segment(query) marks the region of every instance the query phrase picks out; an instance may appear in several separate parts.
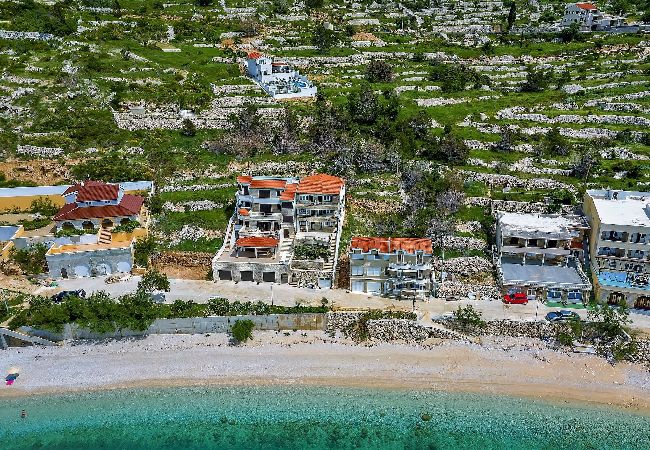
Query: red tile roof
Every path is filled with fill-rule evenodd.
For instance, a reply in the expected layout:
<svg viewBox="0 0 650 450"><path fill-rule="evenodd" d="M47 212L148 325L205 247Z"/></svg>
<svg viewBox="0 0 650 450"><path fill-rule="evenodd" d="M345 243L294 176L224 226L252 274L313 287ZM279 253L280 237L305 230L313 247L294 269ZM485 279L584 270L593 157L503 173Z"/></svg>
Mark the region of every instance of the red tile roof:
<svg viewBox="0 0 650 450"><path fill-rule="evenodd" d="M420 250L428 254L432 253L432 244L431 239L423 238L395 238L373 237L352 237L350 248L359 248L364 252L368 252L372 249L375 249L382 253L393 253L399 250L403 250L409 253L415 253L415 251Z"/></svg>
<svg viewBox="0 0 650 450"><path fill-rule="evenodd" d="M248 58L251 59L257 59L264 55L263 54L259 52L254 51L248 53Z"/></svg>
<svg viewBox="0 0 650 450"><path fill-rule="evenodd" d="M249 209L244 208L240 208L238 211L239 215L246 216L248 216L250 212Z"/></svg>
<svg viewBox="0 0 650 450"><path fill-rule="evenodd" d="M287 184L285 189L280 196L280 200L287 201L293 201L295 198L295 193L298 186L298 184L296 183L290 183L292 184Z"/></svg>
<svg viewBox="0 0 650 450"><path fill-rule="evenodd" d="M237 177L237 182L241 184L250 184L252 180L252 176L246 176L242 175Z"/></svg>
<svg viewBox="0 0 650 450"><path fill-rule="evenodd" d="M344 182L341 178L325 174L318 174L310 176L301 179L297 190L298 193L333 194L339 194Z"/></svg>
<svg viewBox="0 0 650 450"><path fill-rule="evenodd" d="M111 217L119 217L137 215L139 213L144 201L143 197L125 194L122 198L121 202L117 205L94 206L86 207L81 207L76 203L70 203L63 206L53 218L56 221L74 220L93 219L97 219Z"/></svg>
<svg viewBox="0 0 650 450"><path fill-rule="evenodd" d="M597 9L596 6L590 3L576 3L576 6L582 9L587 10L595 10Z"/></svg>
<svg viewBox="0 0 650 450"><path fill-rule="evenodd" d="M274 238L268 237L244 237L238 239L235 245L238 247L261 247L266 248L273 247L277 247L279 243L279 240Z"/></svg>
<svg viewBox="0 0 650 450"><path fill-rule="evenodd" d="M90 180L70 186L63 194L64 196L75 192L77 193L77 201L85 202L89 201L110 200L118 199L119 185L106 183L98 181L92 181Z"/></svg>
<svg viewBox="0 0 650 450"><path fill-rule="evenodd" d="M284 189L287 183L286 180L268 179L261 179L263 180L256 179L252 179L250 186L253 189Z"/></svg>

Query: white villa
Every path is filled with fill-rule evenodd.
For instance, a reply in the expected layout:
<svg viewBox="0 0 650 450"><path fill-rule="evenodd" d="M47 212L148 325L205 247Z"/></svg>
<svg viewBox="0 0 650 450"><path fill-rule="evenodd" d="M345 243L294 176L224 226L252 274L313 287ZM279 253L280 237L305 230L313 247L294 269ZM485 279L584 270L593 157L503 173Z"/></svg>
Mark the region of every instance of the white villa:
<svg viewBox="0 0 650 450"><path fill-rule="evenodd" d="M265 56L257 52L252 52L248 54L247 63L247 69L249 76L263 88L265 92L275 99L288 99L310 97L315 97L318 89L306 77L302 75L290 65L284 62L274 61L272 57Z"/></svg>
<svg viewBox="0 0 650 450"><path fill-rule="evenodd" d="M592 3L572 3L566 5L564 15L560 23L560 27L568 27L575 23L579 23L581 31L608 31L614 28L625 26L625 19L622 17L608 15L603 13Z"/></svg>

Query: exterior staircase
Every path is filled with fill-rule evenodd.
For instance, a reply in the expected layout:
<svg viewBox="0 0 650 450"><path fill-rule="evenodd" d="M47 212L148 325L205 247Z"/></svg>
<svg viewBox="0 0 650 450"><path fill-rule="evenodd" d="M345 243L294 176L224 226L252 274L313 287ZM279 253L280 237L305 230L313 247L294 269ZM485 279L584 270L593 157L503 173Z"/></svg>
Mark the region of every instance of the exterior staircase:
<svg viewBox="0 0 650 450"><path fill-rule="evenodd" d="M329 242L329 252L330 258L324 263L323 270L325 272L333 272L334 266L334 262L336 258L336 238L333 236L331 236Z"/></svg>
<svg viewBox="0 0 650 450"><path fill-rule="evenodd" d="M112 236L111 231L105 228L101 228L99 232L98 241L99 244L110 244L112 240Z"/></svg>

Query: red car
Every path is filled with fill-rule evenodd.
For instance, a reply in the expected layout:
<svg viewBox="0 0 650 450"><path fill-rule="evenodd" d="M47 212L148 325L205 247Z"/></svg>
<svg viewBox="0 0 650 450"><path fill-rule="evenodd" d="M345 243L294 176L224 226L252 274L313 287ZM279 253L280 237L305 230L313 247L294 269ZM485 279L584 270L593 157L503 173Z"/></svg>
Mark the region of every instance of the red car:
<svg viewBox="0 0 650 450"><path fill-rule="evenodd" d="M526 294L521 292L517 292L517 293L505 295L503 299L503 302L509 304L524 304L524 305L528 303L528 298Z"/></svg>

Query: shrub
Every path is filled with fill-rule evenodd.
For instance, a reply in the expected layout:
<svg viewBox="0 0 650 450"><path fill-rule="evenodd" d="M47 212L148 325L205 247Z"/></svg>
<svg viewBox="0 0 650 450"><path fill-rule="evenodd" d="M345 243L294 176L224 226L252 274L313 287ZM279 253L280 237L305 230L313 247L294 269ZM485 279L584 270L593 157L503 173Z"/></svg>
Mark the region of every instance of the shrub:
<svg viewBox="0 0 650 450"><path fill-rule="evenodd" d="M63 237L78 236L88 234L93 234L97 232L96 228L89 229L67 228L58 230L55 234L55 237Z"/></svg>
<svg viewBox="0 0 650 450"><path fill-rule="evenodd" d="M15 261L24 273L29 274L36 274L41 273L47 270L45 255L49 248L44 243L38 243L22 249L13 248L10 255L11 259Z"/></svg>
<svg viewBox="0 0 650 450"><path fill-rule="evenodd" d="M252 331L254 327L254 323L250 320L237 320L231 329L232 336L237 343L243 343L247 341L252 338Z"/></svg>
<svg viewBox="0 0 650 450"><path fill-rule="evenodd" d="M144 267L148 267L149 263L149 258L156 252L157 248L157 243L153 236L149 236L136 240L134 247L134 261L137 266Z"/></svg>
<svg viewBox="0 0 650 450"><path fill-rule="evenodd" d="M466 328L480 328L486 325L485 321L483 321L481 313L475 310L472 305L468 305L464 307L459 305L458 309L453 312L453 317L461 327Z"/></svg>
<svg viewBox="0 0 650 450"><path fill-rule="evenodd" d="M59 209L49 198L45 197L38 197L32 201L30 209L31 213L40 214L44 216L50 217L57 213Z"/></svg>
<svg viewBox="0 0 650 450"><path fill-rule="evenodd" d="M393 77L393 73L392 66L385 61L381 60L371 60L366 69L366 78L369 82L373 83L380 82L388 82L392 81Z"/></svg>
<svg viewBox="0 0 650 450"><path fill-rule="evenodd" d="M146 272L141 279L138 284L137 291L149 294L153 293L155 291L162 291L169 292L170 288L170 284L168 278L166 274L162 273L155 269L151 269Z"/></svg>
<svg viewBox="0 0 650 450"><path fill-rule="evenodd" d="M118 226L112 229L112 233L125 232L129 233L140 227L140 223L137 221L128 219L130 220L126 221L128 222L122 223Z"/></svg>
<svg viewBox="0 0 650 450"><path fill-rule="evenodd" d="M324 261L328 261L329 257L329 249L327 245L312 244L297 244L294 248L294 258L298 259L311 260L323 259Z"/></svg>

